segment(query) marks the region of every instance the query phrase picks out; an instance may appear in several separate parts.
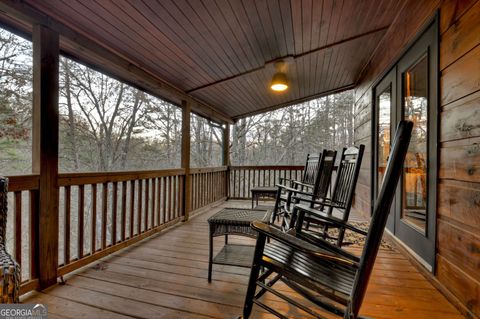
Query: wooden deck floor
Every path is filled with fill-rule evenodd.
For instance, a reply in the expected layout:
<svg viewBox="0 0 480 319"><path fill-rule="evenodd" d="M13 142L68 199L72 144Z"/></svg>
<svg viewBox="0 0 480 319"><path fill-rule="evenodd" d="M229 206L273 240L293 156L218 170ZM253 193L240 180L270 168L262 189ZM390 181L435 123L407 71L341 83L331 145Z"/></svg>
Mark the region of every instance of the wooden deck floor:
<svg viewBox="0 0 480 319"><path fill-rule="evenodd" d="M35 293L23 301L29 303L43 303L48 305L50 318L234 318L241 313L248 276L248 269L235 267L214 265L213 281L210 285L207 281L208 241L208 231L207 218L222 207L245 206L248 202L230 201L194 218L188 222L119 252L66 278L66 284L53 287L41 293ZM405 257L396 251L382 249L377 260L374 273L361 314L376 318L463 318L457 310L423 277ZM270 296L268 303L287 312L293 318L305 318L305 315L294 311L286 304ZM256 308L254 318L273 318ZM223 238L215 238L216 250L221 246ZM243 241L250 239L236 239Z"/></svg>

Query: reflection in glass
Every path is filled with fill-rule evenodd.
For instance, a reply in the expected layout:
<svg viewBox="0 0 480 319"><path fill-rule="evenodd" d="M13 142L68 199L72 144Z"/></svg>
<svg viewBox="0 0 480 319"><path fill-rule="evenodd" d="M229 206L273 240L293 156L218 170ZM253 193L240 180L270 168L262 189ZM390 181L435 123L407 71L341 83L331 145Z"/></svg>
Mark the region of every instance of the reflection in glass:
<svg viewBox="0 0 480 319"><path fill-rule="evenodd" d="M391 110L391 86L387 87L378 97L377 103L378 107L378 139L377 178L377 194L381 187L387 163L390 150Z"/></svg>
<svg viewBox="0 0 480 319"><path fill-rule="evenodd" d="M410 143L404 167L402 196L403 200L402 215L403 220L424 234L426 229L427 177L427 126L428 116L427 112L428 108L428 61L427 56L425 56L403 74L403 90L404 118L414 122L414 126Z"/></svg>

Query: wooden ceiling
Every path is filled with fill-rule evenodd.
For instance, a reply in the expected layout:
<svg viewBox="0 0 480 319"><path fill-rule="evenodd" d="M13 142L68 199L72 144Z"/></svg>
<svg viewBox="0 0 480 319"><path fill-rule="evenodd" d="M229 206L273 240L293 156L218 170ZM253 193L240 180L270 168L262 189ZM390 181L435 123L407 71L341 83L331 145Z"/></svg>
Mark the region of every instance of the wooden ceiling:
<svg viewBox="0 0 480 319"><path fill-rule="evenodd" d="M352 87L401 6L401 1L389 0L197 0L23 0L25 4L50 17L150 74L167 82L177 89L210 106L230 118L236 118ZM287 76L292 84L286 93L274 93L267 87L275 71L271 62L281 58L287 58ZM70 46L71 53L93 64L98 63L81 49Z"/></svg>

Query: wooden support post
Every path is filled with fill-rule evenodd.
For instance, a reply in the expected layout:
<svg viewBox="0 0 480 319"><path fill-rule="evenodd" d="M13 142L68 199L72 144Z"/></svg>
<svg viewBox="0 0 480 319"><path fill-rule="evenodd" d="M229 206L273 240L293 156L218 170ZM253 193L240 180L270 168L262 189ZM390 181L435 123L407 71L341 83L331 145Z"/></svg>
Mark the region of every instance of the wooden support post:
<svg viewBox="0 0 480 319"><path fill-rule="evenodd" d="M229 170L230 164L230 126L227 122L223 131L223 145L222 160L222 164L223 166L227 166L227 170L225 174L225 181L224 185L225 189L225 195L227 199L228 200L230 180L230 168Z"/></svg>
<svg viewBox="0 0 480 319"><path fill-rule="evenodd" d="M58 141L59 115L58 106L59 84L59 37L57 33L42 25L35 25L33 29L33 113L32 172L40 175L39 186L38 221L37 241L38 245L37 259L35 263L41 290L56 283L57 279L58 255L58 230L59 216L58 212L59 190L57 182L58 178Z"/></svg>
<svg viewBox="0 0 480 319"><path fill-rule="evenodd" d="M186 101L182 101L182 142L181 163L181 167L185 169L185 173L183 187L184 196L182 197L183 201L183 211L184 221L188 220L191 209L191 189L190 166L190 145L191 141L190 136L190 126L191 104Z"/></svg>

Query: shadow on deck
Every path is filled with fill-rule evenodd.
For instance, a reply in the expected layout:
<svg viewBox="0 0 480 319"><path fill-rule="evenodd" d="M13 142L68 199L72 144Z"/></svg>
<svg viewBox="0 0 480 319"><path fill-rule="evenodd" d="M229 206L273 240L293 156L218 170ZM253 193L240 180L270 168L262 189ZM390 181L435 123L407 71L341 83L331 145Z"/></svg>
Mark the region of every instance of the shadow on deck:
<svg viewBox="0 0 480 319"><path fill-rule="evenodd" d="M208 217L223 207L247 207L249 201L229 201L193 218L188 222L141 242L80 270L66 277L66 284L55 286L41 293L34 293L22 301L28 303L43 303L48 305L49 318L234 318L241 314L249 270L244 268L214 265L212 284L207 282L208 257L208 225L206 221ZM422 276L405 256L394 250L381 249L363 306L360 314L376 318L463 318L453 305ZM269 304L294 318L306 318L305 314L296 312L287 304L269 295ZM273 318L256 307L253 318ZM231 242L254 242L250 239L232 236ZM223 237L216 237L214 246L216 251L222 246Z"/></svg>

